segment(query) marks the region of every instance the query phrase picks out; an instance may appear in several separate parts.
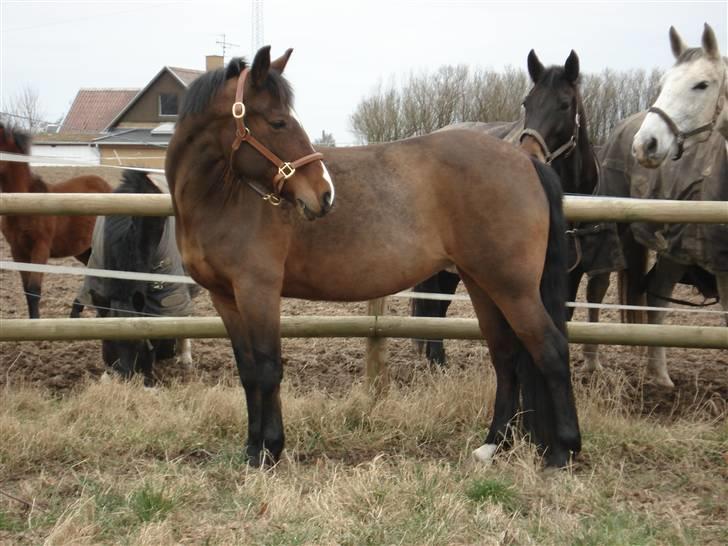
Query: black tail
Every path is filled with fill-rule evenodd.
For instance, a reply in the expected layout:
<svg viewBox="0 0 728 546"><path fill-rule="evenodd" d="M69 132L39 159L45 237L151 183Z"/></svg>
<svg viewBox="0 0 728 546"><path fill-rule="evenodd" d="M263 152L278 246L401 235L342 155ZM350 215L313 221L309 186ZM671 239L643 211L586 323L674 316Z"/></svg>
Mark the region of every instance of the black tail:
<svg viewBox="0 0 728 546"><path fill-rule="evenodd" d="M549 226L548 243L540 288L542 302L559 333L552 331L545 334L544 351L544 365L550 369L550 376L556 375L559 379L555 382L553 377L548 377L536 366L531 358L519 358L518 373L521 385L524 415L523 420L526 430L532 438L546 453L547 464L561 466L568 461L570 451L579 452L581 444L573 397L569 367L569 350L566 338L566 303L568 291L566 228L562 204L563 195L560 180L551 167L534 160L534 164L549 204Z"/></svg>

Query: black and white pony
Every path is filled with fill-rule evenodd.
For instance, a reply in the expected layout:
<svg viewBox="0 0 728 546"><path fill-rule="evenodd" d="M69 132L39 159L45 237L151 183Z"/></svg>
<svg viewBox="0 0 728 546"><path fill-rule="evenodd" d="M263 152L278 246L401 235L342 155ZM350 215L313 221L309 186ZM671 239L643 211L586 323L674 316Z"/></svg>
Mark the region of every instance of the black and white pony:
<svg viewBox="0 0 728 546"><path fill-rule="evenodd" d="M88 264L89 268L160 274L185 275L175 238L174 217L114 216L98 217L94 231L91 256ZM185 316L191 312L191 298L199 287L189 284L117 279L94 277L87 276L70 315L77 318L85 305L96 307L98 317L171 316ZM188 367L192 365L190 342L186 339L147 340L124 341L102 340L102 354L105 364L126 379L137 372L143 373L145 385L150 386L154 383L153 368L155 361L178 355L182 364ZM164 176L126 169L119 187L113 191L118 194L151 194L168 193Z"/></svg>

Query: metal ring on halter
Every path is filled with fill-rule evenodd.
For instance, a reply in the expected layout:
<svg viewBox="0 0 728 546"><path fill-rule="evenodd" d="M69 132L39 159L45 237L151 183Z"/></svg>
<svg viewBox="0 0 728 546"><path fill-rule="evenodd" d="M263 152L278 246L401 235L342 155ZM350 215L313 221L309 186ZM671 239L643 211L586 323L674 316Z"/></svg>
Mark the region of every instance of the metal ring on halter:
<svg viewBox="0 0 728 546"><path fill-rule="evenodd" d="M242 102L235 102L232 106L232 116L236 119L242 119L244 116L246 111L245 106Z"/></svg>
<svg viewBox="0 0 728 546"><path fill-rule="evenodd" d="M286 180L295 174L296 170L289 162L284 162L278 169L279 174Z"/></svg>
<svg viewBox="0 0 728 546"><path fill-rule="evenodd" d="M268 202L269 203L274 206L278 206L282 203L282 198L279 196L273 193L269 193L261 197L263 200Z"/></svg>

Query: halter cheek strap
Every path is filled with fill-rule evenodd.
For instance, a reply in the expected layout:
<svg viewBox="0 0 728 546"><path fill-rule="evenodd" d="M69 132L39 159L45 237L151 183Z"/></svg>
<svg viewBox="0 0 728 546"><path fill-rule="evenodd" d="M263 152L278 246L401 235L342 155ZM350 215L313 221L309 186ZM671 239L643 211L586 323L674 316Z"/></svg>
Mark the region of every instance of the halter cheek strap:
<svg viewBox="0 0 728 546"><path fill-rule="evenodd" d="M236 124L236 135L231 147L232 151L230 158L231 170L234 155L243 142L247 143L278 168L278 172L273 178L272 182L274 193L263 195L264 199L275 205L280 203L280 194L287 180L293 176L298 168L315 161L322 160L324 156L319 152L311 153L291 162L286 162L282 160L258 140L252 136L249 129L245 126L244 119L246 111L243 101L243 93L246 80L250 70L246 68L241 73L237 82L235 102L232 106L232 114ZM261 193L256 186L251 185L256 192Z"/></svg>
<svg viewBox="0 0 728 546"><path fill-rule="evenodd" d="M575 127L574 132L569 140L551 153L542 135L537 130L528 128L523 129L519 136L519 142L521 142L525 136L530 136L538 143L544 155L544 163L549 164L562 155L567 156L575 149L578 141L578 135L580 127L580 117L578 111L574 118Z"/></svg>

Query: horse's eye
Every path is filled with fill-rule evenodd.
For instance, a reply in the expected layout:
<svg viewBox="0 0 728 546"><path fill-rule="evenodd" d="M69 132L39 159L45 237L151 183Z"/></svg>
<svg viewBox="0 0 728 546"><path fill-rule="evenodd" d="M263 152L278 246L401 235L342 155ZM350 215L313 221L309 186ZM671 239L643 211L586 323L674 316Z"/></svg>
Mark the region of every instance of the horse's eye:
<svg viewBox="0 0 728 546"><path fill-rule="evenodd" d="M564 111L569 109L570 105L570 103L568 102L562 102L561 104L560 102L559 108Z"/></svg>
<svg viewBox="0 0 728 546"><path fill-rule="evenodd" d="M273 129L282 129L286 127L286 121L284 120L276 120L269 122L269 123Z"/></svg>
<svg viewBox="0 0 728 546"><path fill-rule="evenodd" d="M692 90L704 90L708 88L708 82L706 81L702 81L693 86Z"/></svg>

